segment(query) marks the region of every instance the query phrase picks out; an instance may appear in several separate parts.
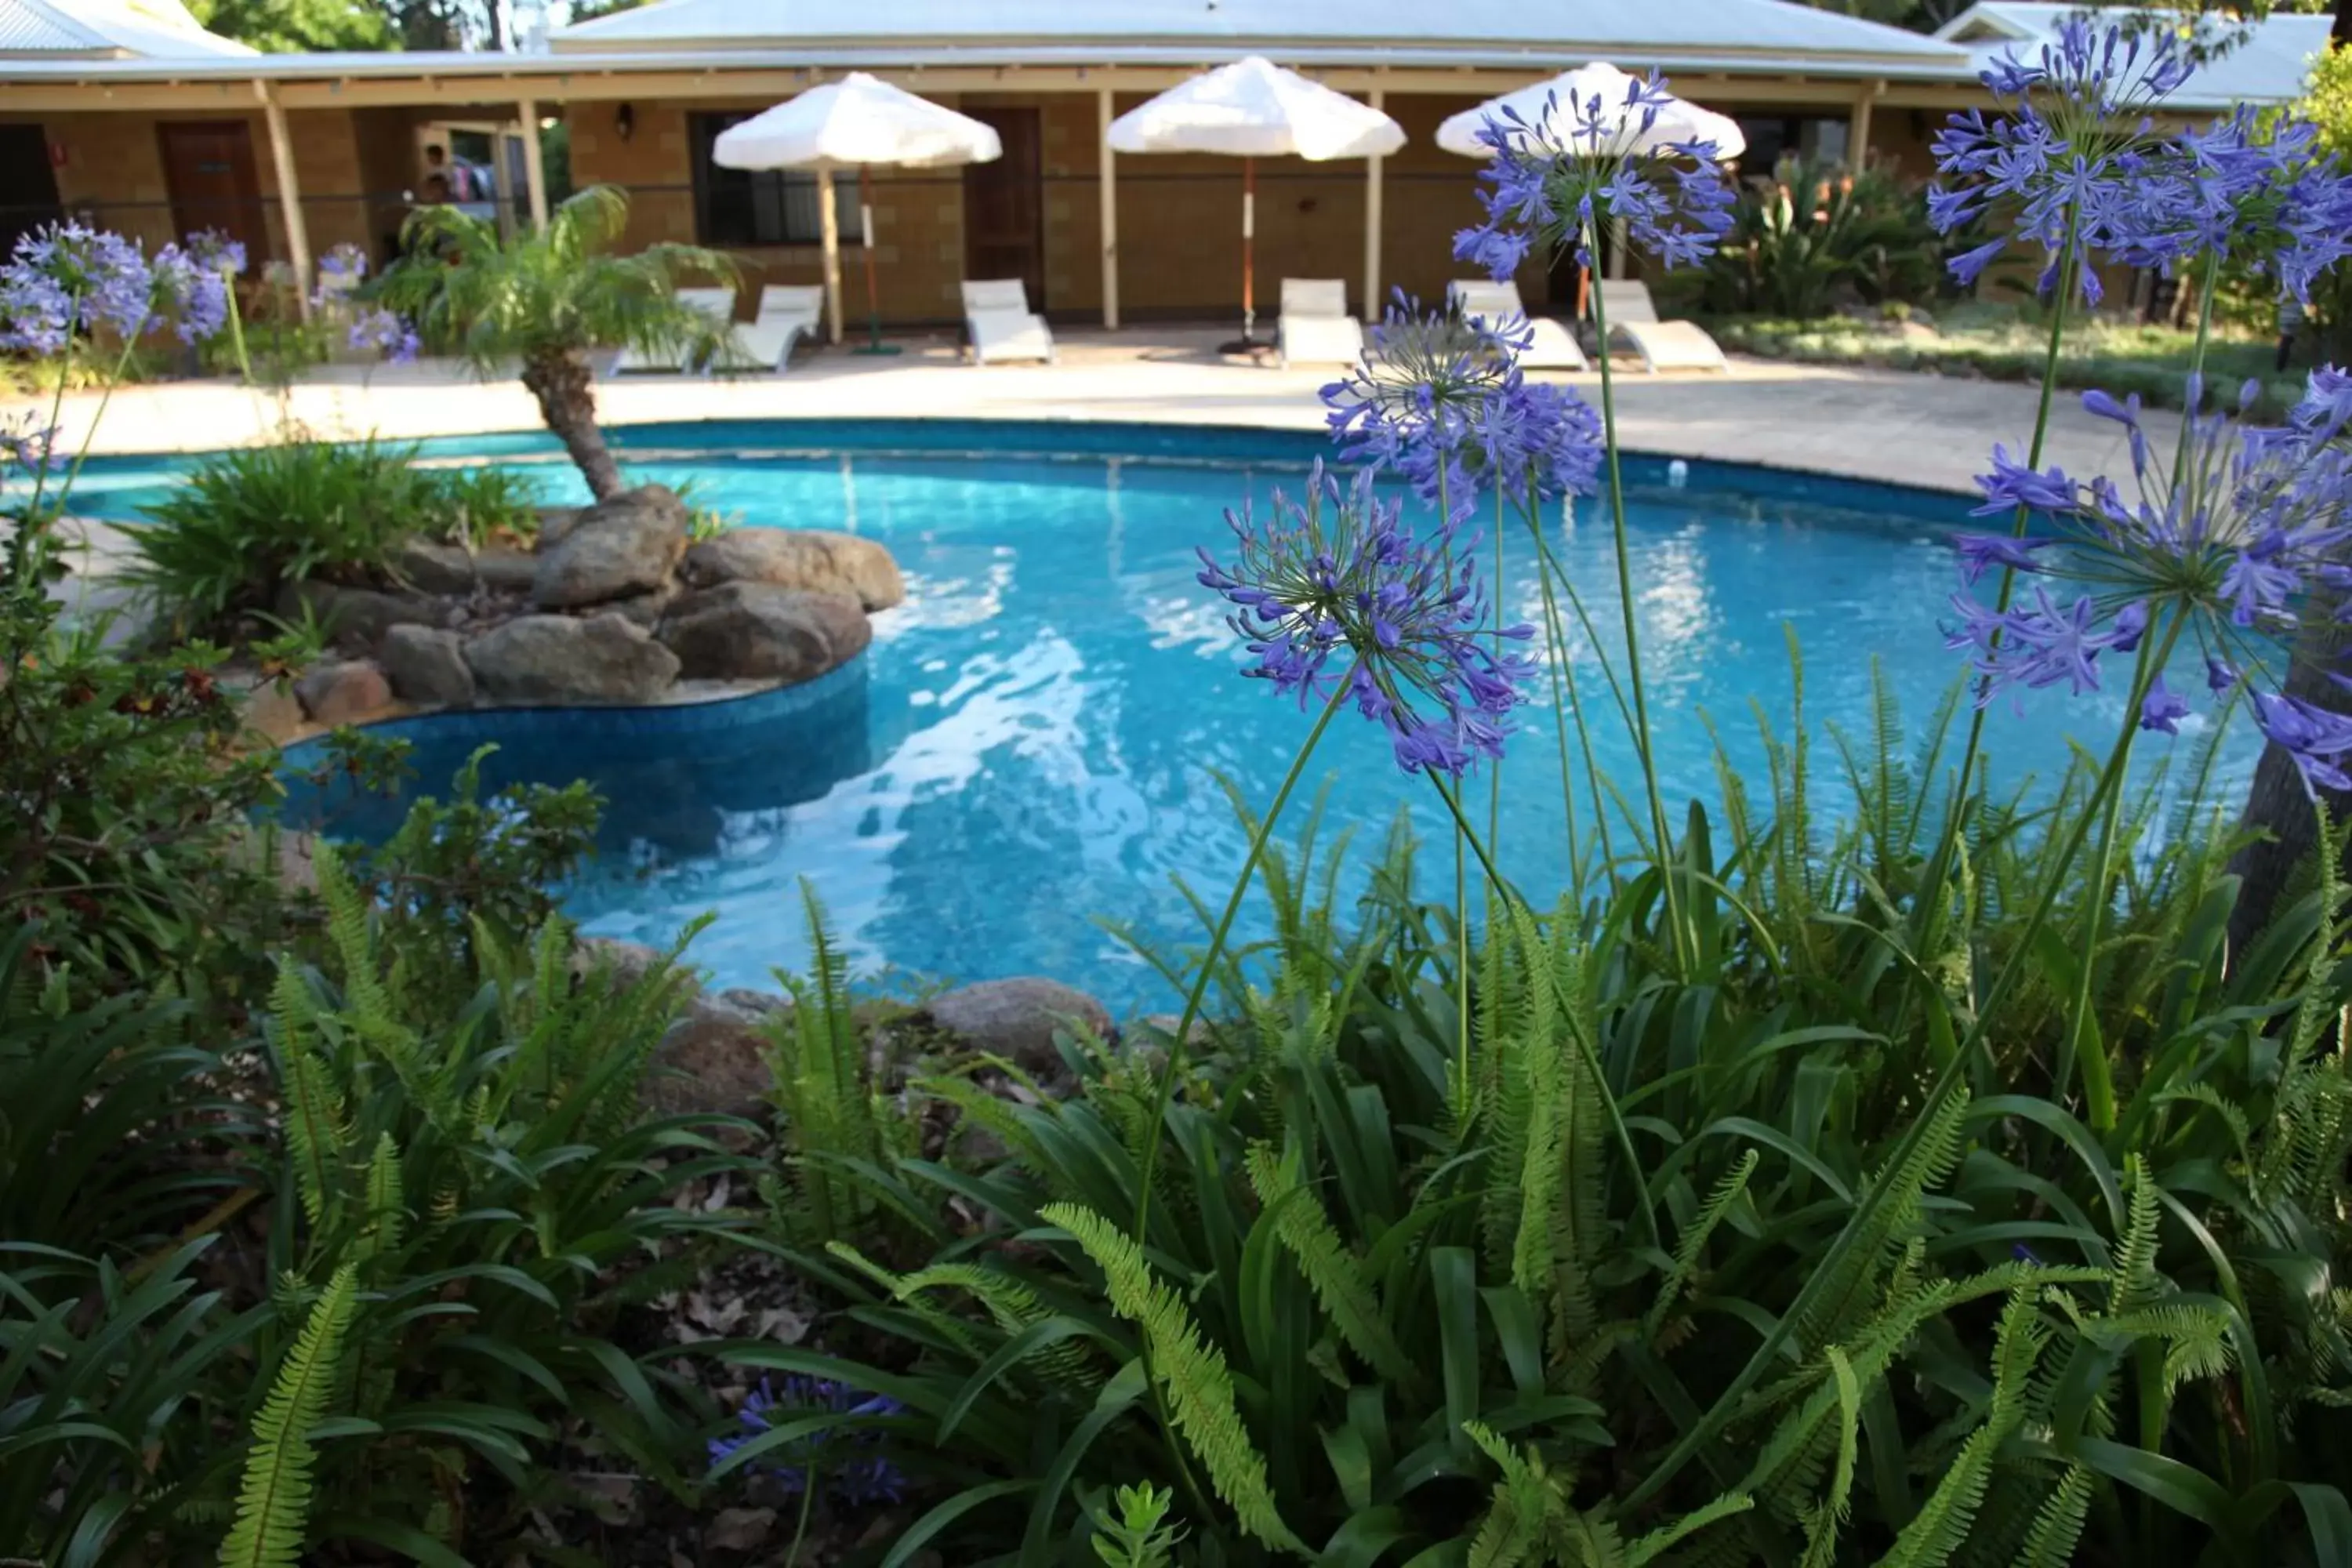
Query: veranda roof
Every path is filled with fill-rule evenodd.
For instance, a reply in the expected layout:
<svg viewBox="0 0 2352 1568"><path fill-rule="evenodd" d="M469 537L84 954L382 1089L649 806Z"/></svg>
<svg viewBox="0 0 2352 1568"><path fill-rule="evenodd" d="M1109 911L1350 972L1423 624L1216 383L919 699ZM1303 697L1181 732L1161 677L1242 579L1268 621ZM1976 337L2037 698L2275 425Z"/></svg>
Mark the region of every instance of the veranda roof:
<svg viewBox="0 0 2352 1568"><path fill-rule="evenodd" d="M183 59L191 57L252 57L256 50L207 31L175 0L0 0L0 57L28 56L52 58L85 65L93 60L132 58Z"/></svg>

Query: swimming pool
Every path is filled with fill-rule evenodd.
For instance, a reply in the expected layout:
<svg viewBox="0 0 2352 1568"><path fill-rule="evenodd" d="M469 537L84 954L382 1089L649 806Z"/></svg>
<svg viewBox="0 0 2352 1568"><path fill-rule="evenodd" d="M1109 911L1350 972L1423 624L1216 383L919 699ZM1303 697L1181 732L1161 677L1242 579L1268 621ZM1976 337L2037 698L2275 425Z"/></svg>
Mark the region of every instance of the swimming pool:
<svg viewBox="0 0 2352 1568"><path fill-rule="evenodd" d="M1097 918L1165 942L1198 941L1199 929L1172 877L1219 898L1247 848L1217 776L1262 805L1311 720L1237 673L1243 656L1217 599L1195 582L1195 546L1224 547L1223 509L1297 483L1327 445L1318 437L1125 426L866 422L659 426L614 433L634 476L677 486L742 523L846 529L883 542L906 572L908 604L877 616L868 656L811 687L741 703L654 713L499 713L405 721L422 790L437 791L475 745L499 740L488 780L589 778L610 801L597 864L562 896L588 932L660 943L705 910L719 915L693 952L723 984L754 984L804 960L797 879L810 878L859 966L961 981L1040 973L1090 989L1118 1011L1170 1007L1168 990ZM1914 720L1924 720L1959 668L1937 628L1954 580L1944 536L1965 520L1966 501L1927 492L1696 462L1673 489L1663 459L1634 458L1626 470L1639 615L1669 806L1717 795L1709 720L1760 797L1764 753L1751 705L1785 730L1793 688L1782 626L1802 642L1807 719L1866 734L1874 658ZM1450 838L1427 787L1395 773L1381 737L1351 719L1335 726L1314 764L1332 826L1353 826L1367 850L1402 805L1434 847ZM1551 712L1530 706L1504 774L1506 867L1542 902L1559 886L1564 856ZM1987 731L1995 782L2056 775L2072 733L2105 742L2121 717L2113 694L1995 710ZM1619 615L1606 521L1588 500L1554 538L1606 637ZM79 498L87 510L125 516L170 478L171 464L94 463ZM541 462L553 452L542 437L433 444L430 456ZM1632 748L1612 719L1596 711L1591 735L1604 773L1637 794ZM1506 556L1511 615L1539 623L1541 601L1524 539ZM569 465L546 463L550 500L583 499ZM335 816L342 831L380 832L391 817L384 809ZM1451 847L1432 847L1427 890L1451 880ZM2224 763L2241 780L2253 758L2249 741Z"/></svg>

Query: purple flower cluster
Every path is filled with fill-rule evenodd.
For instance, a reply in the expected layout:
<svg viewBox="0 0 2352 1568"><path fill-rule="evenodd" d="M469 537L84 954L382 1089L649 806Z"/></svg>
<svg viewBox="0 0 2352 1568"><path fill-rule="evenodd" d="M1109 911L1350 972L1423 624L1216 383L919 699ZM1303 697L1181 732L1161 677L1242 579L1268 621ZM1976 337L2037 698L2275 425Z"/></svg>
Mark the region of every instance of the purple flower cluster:
<svg viewBox="0 0 2352 1568"><path fill-rule="evenodd" d="M1570 388L1528 382L1516 363L1530 339L1524 319L1493 321L1445 313L1424 314L1400 292L1385 321L1373 329L1367 356L1348 376L1321 389L1329 426L1345 460L1396 471L1425 502L1447 501L1458 521L1484 487L1497 487L1507 494L1544 496L1592 491L1603 454L1600 416Z"/></svg>
<svg viewBox="0 0 2352 1568"><path fill-rule="evenodd" d="M1203 549L1200 581L1238 606L1231 623L1254 658L1247 675L1269 680L1277 692L1328 698L1329 666L1335 656L1349 662L1344 694L1387 732L1396 762L1407 773L1428 770L1459 776L1477 757L1501 757L1510 712L1523 700L1518 685L1533 672L1530 660L1499 652L1502 642L1527 640L1532 628L1490 626L1471 548L1454 522L1442 521L1429 538L1417 538L1402 521L1401 505L1375 494L1372 469L1362 469L1346 490L1317 464L1301 505L1276 493L1271 520L1227 512L1239 549L1234 565L1223 567Z"/></svg>
<svg viewBox="0 0 2352 1568"><path fill-rule="evenodd" d="M789 1495L800 1495L815 1480L836 1500L849 1507L900 1501L906 1479L901 1470L877 1450L884 1434L871 1426L863 1428L835 1427L805 1435L780 1446L793 1461L767 1466ZM742 1435L709 1440L710 1460L719 1462L753 1438L792 1421L826 1414L877 1418L903 1415L905 1406L893 1397L871 1394L832 1380L796 1374L784 1378L782 1394L764 1377L737 1413Z"/></svg>
<svg viewBox="0 0 2352 1568"><path fill-rule="evenodd" d="M1995 567L2030 574L2034 585L2019 602L1997 610L1966 591L1954 595L1947 645L1969 653L1982 706L2002 689L2067 685L2074 693L2098 689L2100 655L2136 652L2158 616L2172 619L2202 647L2212 694L2248 690L2262 731L2294 755L2308 782L2336 786L2352 752L2352 721L2253 685L2265 654L2296 637L2318 589L2336 602L2352 604L2352 566L2344 563L2352 531L2352 447L2343 438L2352 419L2352 375L2331 367L2313 373L2306 395L2282 426L2257 426L2242 420L2260 391L2252 382L2241 392L2238 420L2205 409L2202 389L2192 377L2186 396L2191 411L2177 468L2155 458L2136 400L2086 393L2085 409L2124 426L2133 463L2132 496L2105 476L2082 485L2055 468L2036 472L1996 450L1993 472L1979 479L1989 513L2025 507L2044 515L2053 534L2034 539L1964 533L1955 541L1964 586ZM2158 679L2141 703L2142 727L2171 733L2189 706Z"/></svg>
<svg viewBox="0 0 2352 1568"><path fill-rule="evenodd" d="M352 242L341 242L331 247L319 258L318 267L322 280L331 279L346 284L355 283L364 278L368 270L367 255L362 247Z"/></svg>
<svg viewBox="0 0 2352 1568"><path fill-rule="evenodd" d="M67 456L57 448L58 430L40 426L29 413L15 419L0 423L0 484L5 484L16 470L34 476L64 468Z"/></svg>
<svg viewBox="0 0 2352 1568"><path fill-rule="evenodd" d="M368 307L353 321L347 336L349 346L355 350L373 351L397 363L415 360L422 345L417 334L404 319L381 307Z"/></svg>
<svg viewBox="0 0 2352 1568"><path fill-rule="evenodd" d="M2007 108L1990 118L1976 110L1954 115L1934 142L1937 164L1945 180L1929 189L1928 214L1937 230L1948 234L1990 213L2008 232L1950 260L1950 270L1962 283L1972 283L2014 238L2040 244L2046 258L2040 287L2050 289L2070 239L2082 261L2079 284L2084 300L2095 304L2102 295L2093 258L2132 251L2142 241L2138 184L2168 151L2140 113L2185 82L2193 66L2175 36L2124 26L2097 30L2078 17L2061 24L2058 38L2030 63L2008 56L1982 74L1982 82Z"/></svg>
<svg viewBox="0 0 2352 1568"><path fill-rule="evenodd" d="M180 340L192 345L208 341L226 327L229 309L227 279L220 268L182 246L168 244L159 251L152 264L152 302L156 314L173 318Z"/></svg>
<svg viewBox="0 0 2352 1568"><path fill-rule="evenodd" d="M1630 83L1623 101L1608 104L1599 94L1564 106L1550 99L1538 124L1507 107L1480 131L1480 139L1495 154L1481 172L1486 222L1456 234L1454 255L1508 278L1538 246L1572 247L1580 265L1591 265L1591 245L1608 219L1622 221L1632 243L1671 267L1704 260L1731 226L1734 195L1709 142L1658 142L1653 133L1662 109L1671 99L1655 73Z"/></svg>
<svg viewBox="0 0 2352 1568"><path fill-rule="evenodd" d="M243 244L221 231L206 229L194 232L186 237L182 247L201 266L225 277L241 276L247 268L247 251Z"/></svg>
<svg viewBox="0 0 2352 1568"><path fill-rule="evenodd" d="M2235 258L2275 275L2281 291L2307 301L2313 281L2352 252L2352 182L2336 160L2317 151L2317 127L2293 118L2269 127L2254 110L2242 107L2207 128L2184 131L2161 156L2148 161L2125 189L2116 255L2136 266L2169 268L2201 254Z"/></svg>
<svg viewBox="0 0 2352 1568"><path fill-rule="evenodd" d="M73 222L51 225L20 237L9 261L0 268L0 347L47 355L61 353L77 335L103 325L126 340L139 335L149 323L152 288L151 270L136 244L112 233L94 231Z"/></svg>

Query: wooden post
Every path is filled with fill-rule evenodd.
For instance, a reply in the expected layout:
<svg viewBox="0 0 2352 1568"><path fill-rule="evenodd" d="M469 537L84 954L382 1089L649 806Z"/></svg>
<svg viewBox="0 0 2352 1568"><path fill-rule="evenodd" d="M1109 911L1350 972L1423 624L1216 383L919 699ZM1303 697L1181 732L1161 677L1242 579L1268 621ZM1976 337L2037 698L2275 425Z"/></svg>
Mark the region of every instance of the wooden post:
<svg viewBox="0 0 2352 1568"><path fill-rule="evenodd" d="M1864 84L1857 97L1850 115L1848 148L1846 164L1849 172L1859 173L1866 164L1874 100L1884 90L1885 83L1881 80L1873 80Z"/></svg>
<svg viewBox="0 0 2352 1568"><path fill-rule="evenodd" d="M307 321L310 317L311 261L289 133L283 109L270 82L256 79L254 89L264 109L290 264L295 273L298 305L301 319Z"/></svg>
<svg viewBox="0 0 2352 1568"><path fill-rule="evenodd" d="M1101 238L1101 286L1103 323L1106 329L1116 330L1120 326L1117 195L1115 154L1107 139L1114 115L1113 90L1108 87L1098 89L1098 183Z"/></svg>
<svg viewBox="0 0 2352 1568"><path fill-rule="evenodd" d="M1383 212L1384 157L1376 153L1367 158L1366 226L1364 247L1364 297L1362 305L1364 319L1374 321L1383 319L1381 279ZM1384 108L1384 89L1376 87L1369 92L1370 106L1377 110Z"/></svg>
<svg viewBox="0 0 2352 1568"><path fill-rule="evenodd" d="M829 340L837 346L843 340L844 334L839 226L835 209L834 173L828 165L817 168L817 184L820 213L824 282L828 317Z"/></svg>
<svg viewBox="0 0 2352 1568"><path fill-rule="evenodd" d="M529 186L529 211L533 231L544 232L549 221L549 203L541 137L539 107L535 100L525 98L518 105L523 131L526 175Z"/></svg>

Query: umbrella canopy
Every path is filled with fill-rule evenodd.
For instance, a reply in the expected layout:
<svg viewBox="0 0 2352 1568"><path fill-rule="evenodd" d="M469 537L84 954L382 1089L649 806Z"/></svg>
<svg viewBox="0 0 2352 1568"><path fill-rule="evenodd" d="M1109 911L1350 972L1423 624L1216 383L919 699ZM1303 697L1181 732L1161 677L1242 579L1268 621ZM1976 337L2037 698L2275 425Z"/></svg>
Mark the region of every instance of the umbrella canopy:
<svg viewBox="0 0 2352 1568"><path fill-rule="evenodd" d="M1189 79L1113 121L1107 140L1112 152L1134 153L1201 153L1240 156L1244 160L1243 221L1243 336L1223 350L1254 353L1265 345L1254 338L1254 279L1255 159L1263 156L1294 156L1311 161L1383 156L1399 149L1406 139L1401 126L1381 111L1254 55Z"/></svg>
<svg viewBox="0 0 2352 1568"><path fill-rule="evenodd" d="M723 131L715 142L712 157L719 165L751 170L879 164L929 168L992 160L1003 155L999 135L992 127L862 72L852 72L841 80L815 88Z"/></svg>
<svg viewBox="0 0 2352 1568"><path fill-rule="evenodd" d="M834 216L833 170L857 166L873 353L887 352L880 342L873 216L864 168L875 164L930 168L997 160L1003 153L995 129L863 72L851 72L841 80L815 88L723 131L714 142L712 160L722 166L749 170L811 168L817 172L824 247L824 268L833 342L842 340L837 225Z"/></svg>
<svg viewBox="0 0 2352 1568"><path fill-rule="evenodd" d="M1403 130L1385 113L1255 55L1190 79L1115 120L1108 133L1113 151L1136 153L1195 152L1249 157L1292 155L1313 161L1384 155L1399 149L1405 140Z"/></svg>
<svg viewBox="0 0 2352 1568"><path fill-rule="evenodd" d="M1671 143L1713 142L1717 161L1734 158L1746 150L1745 137L1730 118L1668 95L1645 131L1642 113L1627 107L1641 80L1608 63L1594 62L1489 100L1443 121L1434 139L1446 151L1471 157L1492 157L1494 150L1480 139L1480 132L1490 119L1503 119L1507 108L1552 147L1607 156L1658 152ZM1578 128L1580 111L1597 97L1600 101L1600 128Z"/></svg>

